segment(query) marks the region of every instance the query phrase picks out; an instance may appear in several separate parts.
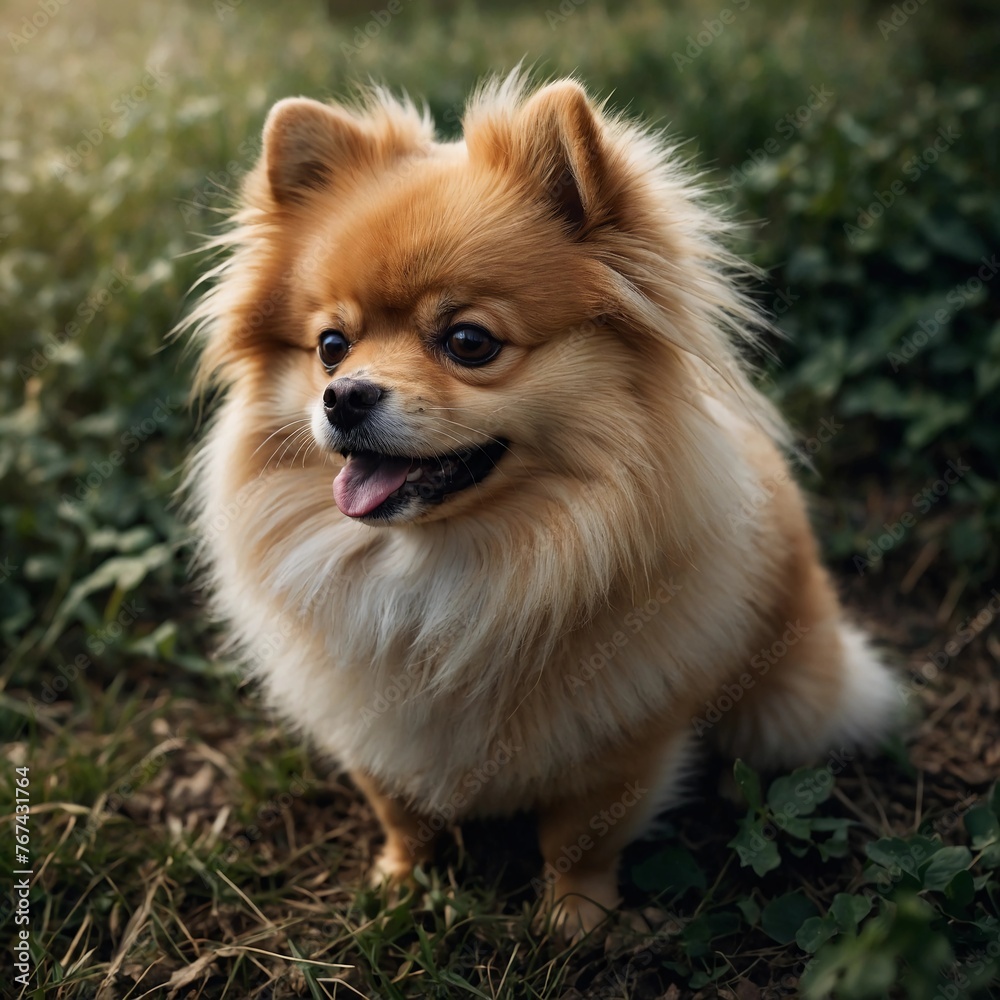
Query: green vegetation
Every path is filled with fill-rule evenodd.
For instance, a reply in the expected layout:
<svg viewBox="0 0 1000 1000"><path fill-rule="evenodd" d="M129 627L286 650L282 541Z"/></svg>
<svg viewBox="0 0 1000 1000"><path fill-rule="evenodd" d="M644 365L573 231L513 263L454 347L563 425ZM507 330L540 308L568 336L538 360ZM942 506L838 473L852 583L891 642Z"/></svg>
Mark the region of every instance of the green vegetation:
<svg viewBox="0 0 1000 1000"><path fill-rule="evenodd" d="M786 6L762 0L609 3L557 0L484 8L436 0L385 5L288 2L271 9L231 0L160 4L19 2L4 7L0 149L0 630L7 653L0 677L1 783L13 804L17 767L30 767L31 997L199 996L562 997L760 996L953 998L1000 995L1000 836L997 585L1000 514L1000 207L996 53L1000 29L986 2ZM913 720L908 743L867 761L845 758L768 783L737 766L746 806L737 810L700 785L701 797L625 858L626 911L605 940L568 948L530 933L537 863L528 827L471 827L410 896L385 900L360 887L376 827L352 788L272 723L228 664L219 661L187 569L188 550L173 497L199 416L187 408L191 358L163 338L189 307L188 289L209 264L197 248L217 227L255 153L268 105L287 94L338 95L371 76L426 99L443 133L456 132L465 94L486 71L506 71L524 57L544 76L576 71L593 91L679 135L747 225L740 250L768 271L757 292L791 339L777 339L763 380L801 432L821 536L848 598L910 662L899 667ZM0 900L5 989L17 925Z"/></svg>

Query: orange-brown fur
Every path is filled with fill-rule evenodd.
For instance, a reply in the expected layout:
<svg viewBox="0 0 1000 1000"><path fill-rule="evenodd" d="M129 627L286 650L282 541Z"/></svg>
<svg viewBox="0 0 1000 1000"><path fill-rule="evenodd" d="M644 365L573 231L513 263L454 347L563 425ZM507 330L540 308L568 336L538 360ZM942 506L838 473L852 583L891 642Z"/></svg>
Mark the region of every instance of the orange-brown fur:
<svg viewBox="0 0 1000 1000"><path fill-rule="evenodd" d="M549 863L628 787L648 788L616 825L548 884L549 898L569 930L590 929L615 902L617 853L675 794L686 763L704 738L760 764L786 766L881 732L893 707L888 673L844 617L818 556L801 497L781 451L786 432L740 362L740 342L754 340L762 322L738 289L739 264L721 247L726 228L672 151L654 136L594 106L577 84L565 80L535 92L515 76L486 86L469 104L462 142L441 144L413 106L377 92L353 109L294 100L277 105L267 122L262 160L246 182L234 229L218 243L231 251L193 320L202 341L200 383L225 386L225 401L191 471L194 507L218 608L278 709L351 770L386 828L387 845L376 871L398 878L429 855L430 838L415 836L424 819L538 809L543 854ZM329 487L344 461L329 444L320 398L331 378L316 358L317 337L330 327L343 331L353 345L334 375L372 379L391 390L404 454L437 455L502 435L510 450L484 481L396 524L365 524L339 513ZM464 369L440 356L441 331L460 321L488 328L503 344L498 357L482 367ZM728 684L752 679L736 705L702 733L696 720ZM769 669L747 674L754 653L778 638L795 622L797 641ZM504 755L486 781L469 778Z"/></svg>

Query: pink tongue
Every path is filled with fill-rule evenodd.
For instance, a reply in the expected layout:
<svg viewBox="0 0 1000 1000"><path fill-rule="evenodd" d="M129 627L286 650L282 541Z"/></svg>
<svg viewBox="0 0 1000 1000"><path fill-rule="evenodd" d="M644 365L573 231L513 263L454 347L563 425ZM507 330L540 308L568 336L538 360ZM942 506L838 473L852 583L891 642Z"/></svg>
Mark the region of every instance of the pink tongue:
<svg viewBox="0 0 1000 1000"><path fill-rule="evenodd" d="M369 455L352 455L333 482L334 497L340 512L351 517L363 517L379 506L396 490L403 485L412 463L408 458L381 457Z"/></svg>

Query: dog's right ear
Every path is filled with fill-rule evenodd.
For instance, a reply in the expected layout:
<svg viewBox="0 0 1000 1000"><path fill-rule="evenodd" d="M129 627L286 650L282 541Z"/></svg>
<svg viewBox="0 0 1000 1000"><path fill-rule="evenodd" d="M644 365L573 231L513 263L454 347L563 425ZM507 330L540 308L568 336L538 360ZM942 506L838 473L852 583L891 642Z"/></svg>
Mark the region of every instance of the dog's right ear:
<svg viewBox="0 0 1000 1000"><path fill-rule="evenodd" d="M465 135L471 158L489 163L497 170L523 178L537 198L545 203L575 239L583 239L600 225L619 221L620 184L616 181L600 117L581 86L570 78L546 85L510 110L508 91L517 85L517 77L512 77L492 91L485 91L486 98L465 119Z"/></svg>
<svg viewBox="0 0 1000 1000"><path fill-rule="evenodd" d="M324 189L338 171L375 158L377 144L357 119L342 109L304 98L288 98L278 102L269 113L263 130L263 158L272 195L279 204L300 201L311 190Z"/></svg>

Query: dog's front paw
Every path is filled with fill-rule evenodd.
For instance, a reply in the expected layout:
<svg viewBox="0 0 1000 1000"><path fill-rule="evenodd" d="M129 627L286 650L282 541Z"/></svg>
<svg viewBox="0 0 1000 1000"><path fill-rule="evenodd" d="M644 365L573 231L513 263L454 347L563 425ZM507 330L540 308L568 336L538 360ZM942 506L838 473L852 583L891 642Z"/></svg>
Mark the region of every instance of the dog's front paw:
<svg viewBox="0 0 1000 1000"><path fill-rule="evenodd" d="M603 925L610 915L609 910L590 899L578 896L568 896L555 903L550 912L550 927L569 943L574 944Z"/></svg>
<svg viewBox="0 0 1000 1000"><path fill-rule="evenodd" d="M575 876L571 873L563 876L550 885L542 907L536 919L535 932L553 931L572 944L600 928L616 909L620 901L617 889L617 878L613 871Z"/></svg>
<svg viewBox="0 0 1000 1000"><path fill-rule="evenodd" d="M383 849L375 859L369 872L368 881L372 887L388 886L397 887L414 884L413 873L414 865L413 858L388 849Z"/></svg>

